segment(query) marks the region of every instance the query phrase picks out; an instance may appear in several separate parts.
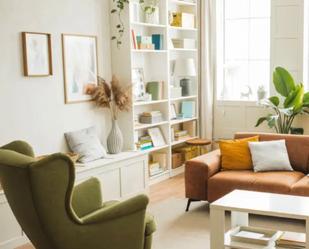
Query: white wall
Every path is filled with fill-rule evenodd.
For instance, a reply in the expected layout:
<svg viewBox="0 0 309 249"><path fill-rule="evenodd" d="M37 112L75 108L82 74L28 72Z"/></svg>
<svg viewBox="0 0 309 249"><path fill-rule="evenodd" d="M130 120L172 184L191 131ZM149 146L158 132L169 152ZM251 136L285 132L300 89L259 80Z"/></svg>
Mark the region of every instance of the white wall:
<svg viewBox="0 0 309 249"><path fill-rule="evenodd" d="M109 23L109 2L104 0L0 0L0 7L0 136L0 145L16 139L23 139L32 144L38 154L49 153L66 150L65 140L62 134L66 131L70 131L86 127L94 124L98 126L98 131L103 143L109 130L109 119L105 112L95 109L92 103L87 103L64 105L63 69L62 58L61 33L86 34L98 35L99 74L107 79L111 78L110 30ZM21 31L47 32L52 34L52 50L54 75L50 77L30 78L23 76L22 64Z"/></svg>

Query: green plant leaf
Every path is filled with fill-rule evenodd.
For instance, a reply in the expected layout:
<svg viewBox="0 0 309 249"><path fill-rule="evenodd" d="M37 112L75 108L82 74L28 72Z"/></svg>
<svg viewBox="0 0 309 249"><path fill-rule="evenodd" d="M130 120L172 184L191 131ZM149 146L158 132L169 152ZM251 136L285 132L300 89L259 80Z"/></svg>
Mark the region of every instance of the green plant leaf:
<svg viewBox="0 0 309 249"><path fill-rule="evenodd" d="M289 117L293 115L294 113L294 108L292 107L288 108L280 108L279 111L281 113L284 115Z"/></svg>
<svg viewBox="0 0 309 249"><path fill-rule="evenodd" d="M274 72L273 75L273 82L276 89L278 93L285 97L287 97L291 91L295 89L295 83L293 78L289 72L285 69L281 67L277 67Z"/></svg>
<svg viewBox="0 0 309 249"><path fill-rule="evenodd" d="M271 114L267 116L267 119L268 125L270 128L274 128L276 125L276 123L279 117L278 115L271 115Z"/></svg>
<svg viewBox="0 0 309 249"><path fill-rule="evenodd" d="M308 107L309 107L309 92L308 92L304 94L303 101L303 106Z"/></svg>
<svg viewBox="0 0 309 249"><path fill-rule="evenodd" d="M269 100L274 106L278 107L280 103L280 101L279 97L275 96L273 96L269 98Z"/></svg>
<svg viewBox="0 0 309 249"><path fill-rule="evenodd" d="M267 117L262 117L260 118L259 118L255 126L256 127L257 127L267 120Z"/></svg>
<svg viewBox="0 0 309 249"><path fill-rule="evenodd" d="M299 109L301 109L303 105L304 92L304 88L303 84L301 84L296 86L295 90L294 90L289 94L284 103L284 107L287 108L293 107L295 111L299 111Z"/></svg>

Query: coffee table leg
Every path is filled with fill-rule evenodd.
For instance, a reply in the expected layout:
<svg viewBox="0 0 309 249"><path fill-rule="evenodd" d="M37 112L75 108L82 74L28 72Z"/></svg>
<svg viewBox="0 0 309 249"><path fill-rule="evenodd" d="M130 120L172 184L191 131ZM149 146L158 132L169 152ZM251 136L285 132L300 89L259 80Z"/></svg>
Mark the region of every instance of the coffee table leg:
<svg viewBox="0 0 309 249"><path fill-rule="evenodd" d="M224 244L225 226L225 212L226 211L217 209L211 208L210 209L210 248L213 249L224 249Z"/></svg>
<svg viewBox="0 0 309 249"><path fill-rule="evenodd" d="M231 214L231 227L234 228L238 226L248 226L249 224L249 215L248 213L238 212L232 211Z"/></svg>

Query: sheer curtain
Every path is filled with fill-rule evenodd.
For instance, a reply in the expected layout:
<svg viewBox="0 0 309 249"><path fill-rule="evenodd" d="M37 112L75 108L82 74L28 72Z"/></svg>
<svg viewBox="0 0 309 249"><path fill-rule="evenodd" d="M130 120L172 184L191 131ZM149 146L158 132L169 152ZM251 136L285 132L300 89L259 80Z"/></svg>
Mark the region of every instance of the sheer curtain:
<svg viewBox="0 0 309 249"><path fill-rule="evenodd" d="M200 34L200 82L200 120L201 136L204 138L212 139L213 137L214 104L214 91L215 69L215 11L216 13L215 4L215 0L200 0L200 17L201 21L200 26L201 31Z"/></svg>

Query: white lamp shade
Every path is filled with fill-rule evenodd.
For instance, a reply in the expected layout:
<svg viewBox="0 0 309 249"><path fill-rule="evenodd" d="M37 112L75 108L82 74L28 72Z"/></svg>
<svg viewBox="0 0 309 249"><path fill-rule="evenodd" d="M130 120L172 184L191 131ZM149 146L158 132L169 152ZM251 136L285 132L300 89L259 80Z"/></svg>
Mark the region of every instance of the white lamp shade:
<svg viewBox="0 0 309 249"><path fill-rule="evenodd" d="M196 76L196 71L194 59L190 58L191 59L177 59L175 62L174 72L174 76L181 77L192 77Z"/></svg>

